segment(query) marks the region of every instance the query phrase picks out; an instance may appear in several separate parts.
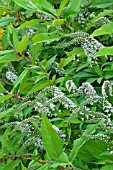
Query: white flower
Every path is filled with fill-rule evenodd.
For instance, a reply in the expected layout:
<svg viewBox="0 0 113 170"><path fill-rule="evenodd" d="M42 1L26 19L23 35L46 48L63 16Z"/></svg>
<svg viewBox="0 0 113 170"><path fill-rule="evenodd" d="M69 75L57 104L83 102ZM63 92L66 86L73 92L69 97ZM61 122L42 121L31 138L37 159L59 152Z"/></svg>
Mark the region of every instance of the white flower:
<svg viewBox="0 0 113 170"><path fill-rule="evenodd" d="M15 83L18 78L18 76L10 71L9 71L7 72L6 73L6 78L12 82L14 83L14 81Z"/></svg>
<svg viewBox="0 0 113 170"><path fill-rule="evenodd" d="M67 82L66 80L66 87L69 93L73 90L73 93L77 88L72 80L68 80Z"/></svg>

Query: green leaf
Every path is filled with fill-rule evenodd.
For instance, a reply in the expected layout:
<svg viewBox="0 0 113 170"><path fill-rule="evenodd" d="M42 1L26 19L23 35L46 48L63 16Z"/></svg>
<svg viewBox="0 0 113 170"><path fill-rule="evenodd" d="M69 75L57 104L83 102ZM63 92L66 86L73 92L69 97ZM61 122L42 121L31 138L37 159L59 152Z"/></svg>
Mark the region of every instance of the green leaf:
<svg viewBox="0 0 113 170"><path fill-rule="evenodd" d="M3 50L5 51L0 51L0 56L3 55L13 53L16 51L14 50Z"/></svg>
<svg viewBox="0 0 113 170"><path fill-rule="evenodd" d="M70 0L70 1L67 7L69 12L69 10L76 12L79 12L82 1L83 0Z"/></svg>
<svg viewBox="0 0 113 170"><path fill-rule="evenodd" d="M40 54L42 50L42 46L43 48L42 43L33 45L31 42L30 47L30 52L32 59L32 64L35 64L36 60L36 59Z"/></svg>
<svg viewBox="0 0 113 170"><path fill-rule="evenodd" d="M16 166L17 167L21 161L19 158L17 159L12 161L5 166L2 170L14 170Z"/></svg>
<svg viewBox="0 0 113 170"><path fill-rule="evenodd" d="M69 2L71 0L63 0L61 3L57 13L57 14L59 17L66 6Z"/></svg>
<svg viewBox="0 0 113 170"><path fill-rule="evenodd" d="M19 37L17 33L17 32L12 25L11 23L8 27L8 32L9 30L8 35L9 41L10 41L14 48L16 48L16 45L19 41Z"/></svg>
<svg viewBox="0 0 113 170"><path fill-rule="evenodd" d="M93 32L91 35L92 36L98 36L108 34L112 34L113 32L113 22L109 22L111 23L105 24L101 27Z"/></svg>
<svg viewBox="0 0 113 170"><path fill-rule="evenodd" d="M102 76L102 69L99 68L99 66L95 66L94 68L96 73L100 76Z"/></svg>
<svg viewBox="0 0 113 170"><path fill-rule="evenodd" d="M19 53L23 53L26 49L28 45L29 37L30 36L24 36L20 42L18 42L16 48Z"/></svg>
<svg viewBox="0 0 113 170"><path fill-rule="evenodd" d="M7 100L11 98L12 98L13 94L9 94L1 96L0 97L0 103L2 103Z"/></svg>
<svg viewBox="0 0 113 170"><path fill-rule="evenodd" d="M6 92L6 91L1 82L0 83L0 93L2 93Z"/></svg>
<svg viewBox="0 0 113 170"><path fill-rule="evenodd" d="M2 27L8 25L16 20L15 18L11 17L2 17L0 20L0 27Z"/></svg>
<svg viewBox="0 0 113 170"><path fill-rule="evenodd" d="M73 59L74 61L74 57L72 56L70 57L69 57L65 59L61 59L61 60L57 68L58 70L64 67L69 64Z"/></svg>
<svg viewBox="0 0 113 170"><path fill-rule="evenodd" d="M91 6L96 6L98 8L105 8L113 4L113 1L111 0L101 0L103 1L97 0L93 0L91 4Z"/></svg>
<svg viewBox="0 0 113 170"><path fill-rule="evenodd" d="M100 170L113 170L113 164L111 164L103 166Z"/></svg>
<svg viewBox="0 0 113 170"><path fill-rule="evenodd" d="M107 146L105 142L101 140L92 140L88 141L85 145L85 146L90 153L92 155L97 158L99 157L99 156L102 152L107 151Z"/></svg>
<svg viewBox="0 0 113 170"><path fill-rule="evenodd" d="M22 57L18 58L16 55L12 54L7 54L3 56L0 56L0 63L4 63L9 62L18 61L22 59Z"/></svg>
<svg viewBox="0 0 113 170"><path fill-rule="evenodd" d="M33 7L30 8L29 4L28 6L28 1L24 0L13 0L17 5L27 10L31 10L32 8Z"/></svg>
<svg viewBox="0 0 113 170"><path fill-rule="evenodd" d="M99 51L93 55L94 57L106 55L113 55L113 46L109 47L105 47L103 48Z"/></svg>
<svg viewBox="0 0 113 170"><path fill-rule="evenodd" d="M29 21L27 21L24 23L20 25L19 29L22 29L26 27L29 27L38 23L42 21L41 19L33 19Z"/></svg>
<svg viewBox="0 0 113 170"><path fill-rule="evenodd" d="M46 12L44 13L46 14L50 14L54 16L56 16L56 11L52 5L51 3L50 3L46 0L32 0L32 3L36 6L38 11Z"/></svg>
<svg viewBox="0 0 113 170"><path fill-rule="evenodd" d="M49 43L53 41L57 41L62 37L56 32L52 32L54 33L38 33L37 35L33 36L32 40L34 45L38 43L45 42L45 43Z"/></svg>
<svg viewBox="0 0 113 170"><path fill-rule="evenodd" d="M62 141L60 137L57 132L53 129L51 124L48 119L43 113L42 115L42 119L41 128L42 140L44 144L44 147L50 160L54 160L58 159L60 155L62 152Z"/></svg>
<svg viewBox="0 0 113 170"><path fill-rule="evenodd" d="M12 91L13 93L16 88L22 81L25 77L29 71L30 70L25 69L18 78L16 82L13 87Z"/></svg>
<svg viewBox="0 0 113 170"><path fill-rule="evenodd" d="M88 140L87 136L93 134L96 130L97 125L88 125L86 131L83 133L81 138L75 140L73 146L72 150L70 154L70 160L72 161L75 156L77 156L78 153L80 149Z"/></svg>
<svg viewBox="0 0 113 170"><path fill-rule="evenodd" d="M53 21L53 22L51 26L54 26L52 27L64 24L64 19L56 19L54 20Z"/></svg>
<svg viewBox="0 0 113 170"><path fill-rule="evenodd" d="M34 85L30 91L28 92L31 93L32 93L40 90L50 85L50 82L47 80L43 80Z"/></svg>

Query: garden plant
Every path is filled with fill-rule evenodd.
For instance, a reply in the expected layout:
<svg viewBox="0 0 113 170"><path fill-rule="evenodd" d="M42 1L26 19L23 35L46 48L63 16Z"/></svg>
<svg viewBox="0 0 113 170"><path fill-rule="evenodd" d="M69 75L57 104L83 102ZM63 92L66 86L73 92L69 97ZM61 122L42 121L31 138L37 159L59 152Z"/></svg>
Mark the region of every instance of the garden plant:
<svg viewBox="0 0 113 170"><path fill-rule="evenodd" d="M113 170L113 0L0 0L0 170Z"/></svg>

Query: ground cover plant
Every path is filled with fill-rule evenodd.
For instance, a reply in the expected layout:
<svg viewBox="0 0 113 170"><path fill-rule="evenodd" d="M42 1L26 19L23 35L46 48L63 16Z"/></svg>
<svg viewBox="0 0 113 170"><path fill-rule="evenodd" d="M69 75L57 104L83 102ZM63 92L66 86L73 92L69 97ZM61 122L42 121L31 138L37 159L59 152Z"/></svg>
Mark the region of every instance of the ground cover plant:
<svg viewBox="0 0 113 170"><path fill-rule="evenodd" d="M111 0L45 0L0 0L0 170L91 170L113 170L113 91L112 89L113 83L113 1Z"/></svg>

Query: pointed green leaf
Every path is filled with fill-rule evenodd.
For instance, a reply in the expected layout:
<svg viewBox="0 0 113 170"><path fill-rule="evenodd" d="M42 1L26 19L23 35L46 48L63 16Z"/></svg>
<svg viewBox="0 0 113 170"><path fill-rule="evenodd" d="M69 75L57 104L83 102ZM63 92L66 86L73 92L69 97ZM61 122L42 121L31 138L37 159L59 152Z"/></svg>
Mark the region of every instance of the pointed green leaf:
<svg viewBox="0 0 113 170"><path fill-rule="evenodd" d="M18 42L16 48L19 53L21 53L25 51L28 45L29 37L30 36L24 36L20 42Z"/></svg>
<svg viewBox="0 0 113 170"><path fill-rule="evenodd" d="M61 3L57 13L58 16L60 16L65 7L69 2L71 0L63 0Z"/></svg>
<svg viewBox="0 0 113 170"><path fill-rule="evenodd" d="M16 19L12 17L2 17L0 20L0 27L5 26L15 21Z"/></svg>
<svg viewBox="0 0 113 170"><path fill-rule="evenodd" d="M69 9L67 10L71 10L75 12L79 12L82 1L83 0L70 0L70 1L67 8Z"/></svg>
<svg viewBox="0 0 113 170"><path fill-rule="evenodd" d="M40 81L32 87L32 89L28 92L31 93L32 93L40 90L50 85L50 82L47 80L43 80L41 81Z"/></svg>
<svg viewBox="0 0 113 170"><path fill-rule="evenodd" d="M32 37L34 38L32 38L33 44L35 44L43 42L49 43L53 41L57 41L62 37L56 32L52 32L54 33L40 33Z"/></svg>
<svg viewBox="0 0 113 170"><path fill-rule="evenodd" d="M25 77L29 71L30 70L25 69L18 78L16 82L13 87L12 91L13 93L16 88L22 81Z"/></svg>
<svg viewBox="0 0 113 170"><path fill-rule="evenodd" d="M4 118L5 117L9 114L13 112L15 109L16 107L17 109L17 105L15 105L11 108L10 108L6 111L0 112L0 119Z"/></svg>
<svg viewBox="0 0 113 170"><path fill-rule="evenodd" d="M0 56L0 63L12 62L13 61L18 61L22 59L22 57L18 58L16 55L12 54L7 54L3 56ZM5 52L5 51L4 50L4 52Z"/></svg>
<svg viewBox="0 0 113 170"><path fill-rule="evenodd" d="M2 93L6 92L6 91L2 84L1 83L0 81L0 93Z"/></svg>
<svg viewBox="0 0 113 170"><path fill-rule="evenodd" d="M9 53L14 53L16 51L14 50L3 50L5 51L0 51L0 56L2 55L11 54Z"/></svg>
<svg viewBox="0 0 113 170"><path fill-rule="evenodd" d="M92 36L98 36L108 34L112 34L113 32L113 22L109 22L111 23L105 24L101 27L93 32L91 35Z"/></svg>
<svg viewBox="0 0 113 170"><path fill-rule="evenodd" d="M14 94L9 94L1 96L0 97L0 103L2 103L7 100L11 98L13 95Z"/></svg>
<svg viewBox="0 0 113 170"><path fill-rule="evenodd" d="M48 119L43 113L42 115L42 119L41 130L42 138L46 152L47 152L47 154L51 160L55 160L59 158L59 157L62 152L62 141L60 137L57 132L53 129L51 124Z"/></svg>
<svg viewBox="0 0 113 170"><path fill-rule="evenodd" d="M36 10L40 9L42 12L46 12L48 14L53 14L51 15L56 16L56 11L52 5L51 3L50 3L46 0L32 0L32 4L33 2L34 4L38 9Z"/></svg>
<svg viewBox="0 0 113 170"><path fill-rule="evenodd" d="M27 21L24 23L20 25L19 29L22 29L26 27L29 27L38 23L42 21L41 19L33 19L29 21Z"/></svg>
<svg viewBox="0 0 113 170"><path fill-rule="evenodd" d="M109 47L106 47L101 49L101 50L94 54L94 57L106 55L113 55L113 46Z"/></svg>
<svg viewBox="0 0 113 170"><path fill-rule="evenodd" d="M28 1L24 0L13 0L17 5L27 10L31 10L32 8L33 7L30 8L29 4L28 6Z"/></svg>

